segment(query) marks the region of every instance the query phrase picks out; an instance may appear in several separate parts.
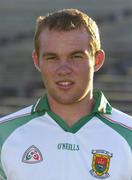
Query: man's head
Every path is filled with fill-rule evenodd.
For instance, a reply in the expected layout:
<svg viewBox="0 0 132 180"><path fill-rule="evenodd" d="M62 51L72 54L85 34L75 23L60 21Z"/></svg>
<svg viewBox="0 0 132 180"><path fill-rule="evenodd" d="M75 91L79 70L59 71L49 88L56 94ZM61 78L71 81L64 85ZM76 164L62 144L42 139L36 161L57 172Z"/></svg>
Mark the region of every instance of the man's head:
<svg viewBox="0 0 132 180"><path fill-rule="evenodd" d="M44 29L60 31L68 31L72 30L85 28L89 34L90 36L90 42L88 39L91 48L90 53L94 55L101 47L99 33L98 27L95 21L92 19L86 14L76 9L64 9L50 14L46 16L42 16L38 17L37 21L36 30L34 38L34 44L38 57L39 55L39 46L40 48L39 38L41 33Z"/></svg>
<svg viewBox="0 0 132 180"><path fill-rule="evenodd" d="M37 27L35 35L35 49L32 55L34 63L36 67L40 72L50 101L59 103L64 104L73 104L81 101L85 99L91 99L92 97L94 72L98 71L103 64L104 60L104 52L100 48L100 40L99 35L98 28L95 22L89 17L85 14L77 10L69 9L56 12L45 17L39 17L37 23Z"/></svg>

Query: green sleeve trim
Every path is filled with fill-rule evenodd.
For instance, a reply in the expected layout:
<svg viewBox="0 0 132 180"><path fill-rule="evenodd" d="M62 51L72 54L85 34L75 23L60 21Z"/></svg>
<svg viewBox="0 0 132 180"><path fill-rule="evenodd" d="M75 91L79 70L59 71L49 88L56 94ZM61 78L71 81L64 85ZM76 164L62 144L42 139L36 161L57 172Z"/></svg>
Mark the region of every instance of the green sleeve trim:
<svg viewBox="0 0 132 180"><path fill-rule="evenodd" d="M123 125L113 123L107 120L107 117L104 117L99 114L96 114L97 117L103 122L113 129L117 132L126 140L129 145L132 151L132 130L129 129L122 126Z"/></svg>
<svg viewBox="0 0 132 180"><path fill-rule="evenodd" d="M7 179L2 169L1 164L0 162L0 180L7 180Z"/></svg>

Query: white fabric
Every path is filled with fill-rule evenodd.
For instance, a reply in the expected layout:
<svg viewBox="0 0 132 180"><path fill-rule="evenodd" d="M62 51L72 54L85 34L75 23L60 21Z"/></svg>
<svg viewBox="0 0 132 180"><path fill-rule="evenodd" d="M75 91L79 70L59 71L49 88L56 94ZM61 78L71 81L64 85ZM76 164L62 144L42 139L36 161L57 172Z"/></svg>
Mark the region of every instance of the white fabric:
<svg viewBox="0 0 132 180"><path fill-rule="evenodd" d="M2 165L5 172L8 180L63 180L93 180L97 179L94 175L90 173L92 169L92 160L93 156L92 151L106 151L112 154L110 161L109 169L107 173L109 177L105 176L104 180L105 179L112 180L132 180L132 153L127 142L121 135L101 121L101 120L96 117L93 118L75 133L67 132L62 128L46 113L45 115L35 118L30 121L26 124L16 129L6 140L3 145L1 156ZM34 146L39 150L38 153L42 155L41 161L35 162L30 163L22 161L25 153L28 148ZM118 114L118 119L119 119L123 116L116 111L113 118L117 117L116 113ZM129 127L132 124L128 122ZM98 177L99 179L103 179L102 177Z"/></svg>

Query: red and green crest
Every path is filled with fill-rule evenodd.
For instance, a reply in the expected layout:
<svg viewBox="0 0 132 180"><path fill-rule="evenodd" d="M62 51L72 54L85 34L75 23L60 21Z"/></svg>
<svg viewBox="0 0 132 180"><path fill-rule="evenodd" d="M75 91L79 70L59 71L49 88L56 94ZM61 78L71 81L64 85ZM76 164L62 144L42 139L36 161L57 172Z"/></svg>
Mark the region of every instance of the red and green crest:
<svg viewBox="0 0 132 180"><path fill-rule="evenodd" d="M37 163L43 160L42 154L41 153L39 149L33 145L29 147L25 152L22 158L22 162L27 163L32 163L30 164L34 163Z"/></svg>
<svg viewBox="0 0 132 180"><path fill-rule="evenodd" d="M92 170L90 170L90 173L95 177L102 179L102 178L104 179L110 176L108 172L109 170L110 164L110 160L112 156L112 153L107 152L109 151L101 150L93 150L92 152L93 156L92 161Z"/></svg>

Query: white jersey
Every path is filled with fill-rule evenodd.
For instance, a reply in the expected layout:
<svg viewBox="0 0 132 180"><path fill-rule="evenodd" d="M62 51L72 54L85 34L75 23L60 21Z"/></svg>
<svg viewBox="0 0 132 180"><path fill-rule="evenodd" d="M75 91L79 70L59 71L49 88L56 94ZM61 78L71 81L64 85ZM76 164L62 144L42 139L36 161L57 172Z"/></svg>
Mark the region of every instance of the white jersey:
<svg viewBox="0 0 132 180"><path fill-rule="evenodd" d="M101 92L96 92L94 96L96 103L92 113L82 118L70 128L60 117L59 117L50 111L46 96L43 97L34 105L17 112L13 114L0 119L0 180L94 180L98 179L119 180L132 180L132 118L124 113L112 108L104 96Z"/></svg>

